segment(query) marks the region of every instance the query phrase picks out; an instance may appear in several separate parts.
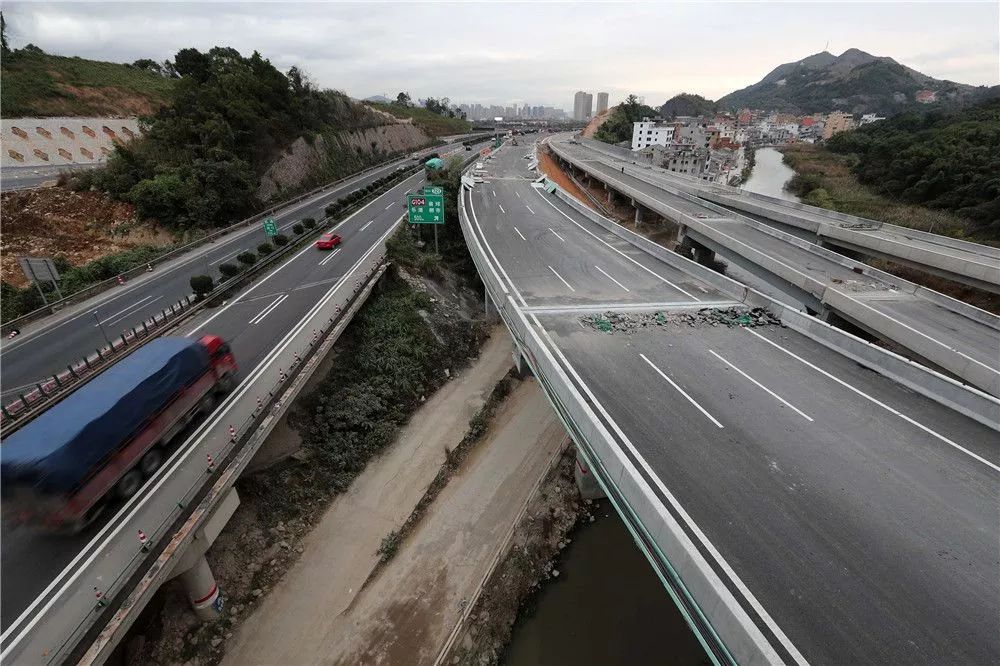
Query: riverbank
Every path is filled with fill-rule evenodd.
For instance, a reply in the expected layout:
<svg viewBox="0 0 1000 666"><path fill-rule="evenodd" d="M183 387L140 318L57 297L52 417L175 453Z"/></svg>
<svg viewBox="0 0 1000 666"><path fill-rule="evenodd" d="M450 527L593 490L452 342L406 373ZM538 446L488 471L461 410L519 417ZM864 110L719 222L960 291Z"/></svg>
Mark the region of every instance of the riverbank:
<svg viewBox="0 0 1000 666"><path fill-rule="evenodd" d="M797 197L785 188L795 175L795 171L783 162L781 153L773 147L764 147L755 150L752 155L752 161L748 158L748 176L741 186L743 190L791 201L799 201Z"/></svg>

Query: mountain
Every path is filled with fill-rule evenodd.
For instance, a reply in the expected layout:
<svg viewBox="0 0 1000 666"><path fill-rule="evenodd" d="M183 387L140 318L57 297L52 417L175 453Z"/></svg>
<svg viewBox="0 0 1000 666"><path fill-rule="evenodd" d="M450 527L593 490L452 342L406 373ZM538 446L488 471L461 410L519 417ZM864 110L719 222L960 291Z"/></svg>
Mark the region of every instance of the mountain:
<svg viewBox="0 0 1000 666"><path fill-rule="evenodd" d="M712 115L716 113L718 107L717 103L695 94L681 93L666 101L659 109L660 115L664 118L670 119L680 116L693 116Z"/></svg>
<svg viewBox="0 0 1000 666"><path fill-rule="evenodd" d="M389 103L394 101L383 95L375 95L364 98L362 101L366 102Z"/></svg>
<svg viewBox="0 0 1000 666"><path fill-rule="evenodd" d="M825 50L796 62L779 65L757 83L722 97L717 104L722 108L732 110L751 108L801 114L840 110L852 113L875 113L889 115L918 106L917 92L927 90L935 93L933 102L927 103L928 107L956 107L1000 94L1000 87L988 88L935 79L903 65L888 57L878 57L852 47L837 57Z"/></svg>

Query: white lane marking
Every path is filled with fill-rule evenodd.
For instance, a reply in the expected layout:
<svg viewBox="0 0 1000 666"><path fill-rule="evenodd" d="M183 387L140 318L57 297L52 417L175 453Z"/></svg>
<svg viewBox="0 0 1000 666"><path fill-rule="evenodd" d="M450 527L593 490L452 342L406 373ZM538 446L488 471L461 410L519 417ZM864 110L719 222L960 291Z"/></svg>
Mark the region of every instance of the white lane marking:
<svg viewBox="0 0 1000 666"><path fill-rule="evenodd" d="M535 212L530 206L526 205L526 208L533 214L535 214Z"/></svg>
<svg viewBox="0 0 1000 666"><path fill-rule="evenodd" d="M360 228L359 231L359 232L363 231L371 225L374 221L375 220L371 220Z"/></svg>
<svg viewBox="0 0 1000 666"><path fill-rule="evenodd" d="M385 210L387 210L392 207L395 203L396 202L393 202L391 203L385 207Z"/></svg>
<svg viewBox="0 0 1000 666"><path fill-rule="evenodd" d="M498 202L497 204L500 209L502 213L506 214L506 212L502 205Z"/></svg>
<svg viewBox="0 0 1000 666"><path fill-rule="evenodd" d="M284 301L288 296L286 293L277 298L251 319L249 321L250 324L256 324L261 321Z"/></svg>
<svg viewBox="0 0 1000 666"><path fill-rule="evenodd" d="M743 581L680 503L632 442L583 380L533 312L530 316L536 327L547 340L549 348L557 355L561 362L582 389L591 403L600 413L631 453L652 481L711 556L780 642L798 664L808 664L806 660L752 593ZM735 613L741 612L734 597L732 604L725 602ZM777 655L772 652L772 657L767 661L778 663ZM657 503L666 514L666 509L657 498ZM645 481L639 477L644 486Z"/></svg>
<svg viewBox="0 0 1000 666"><path fill-rule="evenodd" d="M735 370L741 375L766 392L774 398L800 415L811 423L815 420L803 412L739 368L713 350L709 349L710 353L730 367Z"/></svg>
<svg viewBox="0 0 1000 666"><path fill-rule="evenodd" d="M675 289L694 301L701 301L698 298L639 262L587 229L582 225L557 207L545 198L537 188L536 191L541 199L585 232L612 250L663 282Z"/></svg>
<svg viewBox="0 0 1000 666"><path fill-rule="evenodd" d="M572 291L575 292L575 289L560 275L555 270L550 264L548 267L553 274L560 280L562 281L564 285Z"/></svg>
<svg viewBox="0 0 1000 666"><path fill-rule="evenodd" d="M596 269L620 287L627 292L631 291L621 283L605 271L598 266L594 265Z"/></svg>
<svg viewBox="0 0 1000 666"><path fill-rule="evenodd" d="M720 429L725 427L703 407L688 394L669 377L654 364L642 353L638 355L655 371L675 389L704 415L710 420Z"/></svg>
<svg viewBox="0 0 1000 666"><path fill-rule="evenodd" d="M556 232L551 228L549 228L547 229L551 232L558 238L562 241L565 242L565 239L563 238Z"/></svg>
<svg viewBox="0 0 1000 666"><path fill-rule="evenodd" d="M525 300L505 270L490 246L486 241L486 236L479 222L474 208L472 195L470 191L469 198L469 208L472 213L474 223L479 233L479 237L476 242L481 242L492 258L496 267L510 286L510 287L523 307L528 307ZM504 287L502 281L500 286Z"/></svg>
<svg viewBox="0 0 1000 666"><path fill-rule="evenodd" d="M150 299L157 300L163 296L155 296L151 295L146 297L110 316L99 322L101 323L95 323L94 327L98 327L101 325L110 323L121 315L125 314L133 310L142 306L146 301L150 301Z"/></svg>
<svg viewBox="0 0 1000 666"><path fill-rule="evenodd" d="M496 193L494 189L493 191L491 188L491 192L494 197L496 197Z"/></svg>
<svg viewBox="0 0 1000 666"><path fill-rule="evenodd" d="M291 291L296 291L331 283L341 279L342 276L338 276L330 278L323 280L304 284L294 287Z"/></svg>
<svg viewBox="0 0 1000 666"><path fill-rule="evenodd" d="M526 241L527 240L524 235L520 232L516 226L513 227L515 231L521 238L521 239Z"/></svg>
<svg viewBox="0 0 1000 666"><path fill-rule="evenodd" d="M743 328L768 344L778 349L862 397L908 422L938 439L984 464L1000 473L1000 467L942 435L916 421L843 380L840 379L787 349L770 340L749 328Z"/></svg>
<svg viewBox="0 0 1000 666"><path fill-rule="evenodd" d="M223 262L227 259L231 258L243 251L240 249L238 249L233 252L229 253L215 261L209 263L210 267L215 265Z"/></svg>
<svg viewBox="0 0 1000 666"><path fill-rule="evenodd" d="M518 193L515 189L515 195L519 198L521 198L519 192Z"/></svg>
<svg viewBox="0 0 1000 666"><path fill-rule="evenodd" d="M318 265L323 266L325 265L333 259L335 255L341 251L341 248L338 247L331 252L327 257L320 261Z"/></svg>

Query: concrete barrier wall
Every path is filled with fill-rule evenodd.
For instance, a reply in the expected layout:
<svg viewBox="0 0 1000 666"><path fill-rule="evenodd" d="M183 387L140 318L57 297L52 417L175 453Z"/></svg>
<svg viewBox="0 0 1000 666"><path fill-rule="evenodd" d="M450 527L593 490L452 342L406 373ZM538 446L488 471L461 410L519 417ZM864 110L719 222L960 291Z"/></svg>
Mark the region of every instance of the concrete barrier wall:
<svg viewBox="0 0 1000 666"><path fill-rule="evenodd" d="M79 164L91 164L102 161L113 151L116 143L128 142L142 134L138 118L6 118L0 124L0 146L2 150L0 165L5 168L23 166L57 166Z"/></svg>

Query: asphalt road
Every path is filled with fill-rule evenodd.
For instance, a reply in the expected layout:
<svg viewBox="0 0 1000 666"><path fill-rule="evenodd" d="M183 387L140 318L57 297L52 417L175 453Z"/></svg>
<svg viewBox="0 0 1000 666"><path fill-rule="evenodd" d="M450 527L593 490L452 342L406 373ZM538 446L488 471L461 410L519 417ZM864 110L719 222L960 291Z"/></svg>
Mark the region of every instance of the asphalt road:
<svg viewBox="0 0 1000 666"><path fill-rule="evenodd" d="M60 173L91 169L103 166L103 162L95 164L90 164L37 167L26 166L12 167L6 167L0 170L0 191L4 192L34 188L49 183L54 184L59 177Z"/></svg>
<svg viewBox="0 0 1000 666"><path fill-rule="evenodd" d="M221 306L201 313L181 329L180 334L197 335L208 332L222 336L230 342L240 367L239 380L248 376L254 368L316 302L317 297L327 290L405 214L405 193L420 188L424 179L422 171L399 184L334 228L345 240L335 251L321 251L310 245L297 252L292 259L264 277L259 278L236 298ZM88 542L101 526L100 520L84 533L73 537L48 535L33 528L12 528L4 524L0 541L0 574L4 582L3 594L0 598L0 621L6 626L24 609ZM284 223L310 213L314 205L309 205L292 216L285 215ZM324 204L317 202L315 206L318 210Z"/></svg>
<svg viewBox="0 0 1000 666"><path fill-rule="evenodd" d="M946 348L953 348L965 357L996 371L1000 357L1000 336L996 329L932 302L898 290L891 285L870 276L859 275L841 264L743 223L738 218L722 217L709 207L682 197L629 174L636 167L626 166L624 172L606 163L610 158L581 146L563 143L561 147L569 150L575 157L586 160L589 166L613 183L622 183L654 198L672 210L694 217L727 237L725 247L755 263L754 250L785 265L792 271L803 274L819 282L812 294L819 299L827 286L846 293L854 292L869 307ZM653 174L669 187L669 179Z"/></svg>
<svg viewBox="0 0 1000 666"><path fill-rule="evenodd" d="M578 377L581 390L617 428L622 446L635 461L640 458L655 473L664 506L682 507L804 659L814 663L998 663L1000 656L997 504L1000 472L996 432L884 378L789 329L770 327L747 329L684 323L629 334L600 332L581 325L578 312L558 311L559 297L582 312L590 301L603 309L634 310L639 300L608 284L605 275L572 267L599 266L622 271L624 259L609 247L580 238L550 253L545 235L553 219L537 212L553 198L517 181L519 149L507 148L491 164L495 174L471 193L479 229L528 310ZM687 306L675 289L663 282L642 285L642 301L676 302L664 310ZM534 242L517 245L512 211L526 204L524 186L534 195L533 214L517 213L517 230ZM564 231L583 236L587 221L569 210ZM542 283L543 269L558 258L567 274ZM672 269L654 261L647 266L667 278ZM685 290L707 299L689 279ZM498 192L483 206L483 189Z"/></svg>
<svg viewBox="0 0 1000 666"><path fill-rule="evenodd" d="M131 284L106 292L95 299L93 307L76 309L75 313L36 330L24 331L20 337L4 343L0 352L0 396L8 402L42 378L66 369L67 364L76 361L105 344L105 333L114 338L127 328L140 323L191 293L189 278L197 274L208 274L219 280L218 266L222 263L235 262L236 255L265 241L264 233L259 227L240 230L210 245L198 248L183 257L155 269L151 275L138 278ZM294 236L290 228L301 219L311 217L320 221L325 217L324 208L333 201L391 172L401 165L414 164L413 160L405 159L350 181L343 185L304 201L292 204L274 215L282 234ZM452 144L435 150L442 152L458 150L463 156L465 152L460 144Z"/></svg>

